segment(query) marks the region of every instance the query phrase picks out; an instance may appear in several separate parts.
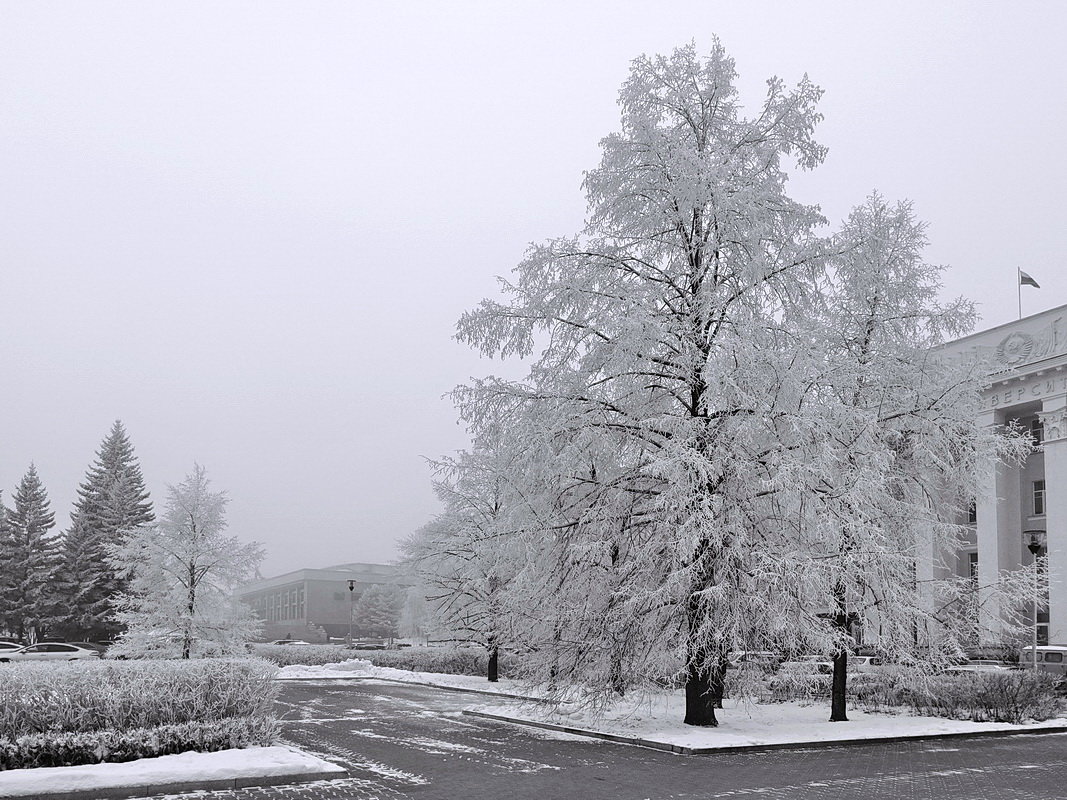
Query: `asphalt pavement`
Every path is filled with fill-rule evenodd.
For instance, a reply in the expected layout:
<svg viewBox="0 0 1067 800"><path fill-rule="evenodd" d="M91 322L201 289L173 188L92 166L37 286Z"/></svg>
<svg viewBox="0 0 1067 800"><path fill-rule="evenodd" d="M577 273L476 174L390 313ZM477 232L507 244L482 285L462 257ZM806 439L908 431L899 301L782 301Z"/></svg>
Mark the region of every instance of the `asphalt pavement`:
<svg viewBox="0 0 1067 800"><path fill-rule="evenodd" d="M201 800L350 800L413 798L417 800L564 800L710 800L717 797L735 800L880 800L884 798L915 800L1056 800L1067 797L1067 734L920 741L688 756L516 726L462 715L462 710L480 701L477 696L428 688L371 681L286 683L280 698L284 740L346 767L352 778L301 785L200 793L180 797Z"/></svg>

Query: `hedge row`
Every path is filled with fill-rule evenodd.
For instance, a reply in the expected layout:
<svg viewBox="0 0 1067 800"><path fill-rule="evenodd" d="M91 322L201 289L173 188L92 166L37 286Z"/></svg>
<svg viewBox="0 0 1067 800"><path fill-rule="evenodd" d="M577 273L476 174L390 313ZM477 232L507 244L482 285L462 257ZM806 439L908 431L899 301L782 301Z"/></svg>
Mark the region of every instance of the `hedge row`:
<svg viewBox="0 0 1067 800"><path fill-rule="evenodd" d="M904 672L859 673L848 677L848 699L854 706L871 711L889 711L906 708L915 713L964 720L1020 723L1029 720L1045 720L1061 714L1062 702L1056 692L1058 679L1046 673L1020 670L1013 671L944 675L928 677ZM831 675L781 672L766 681L760 700L774 702L798 699L830 698Z"/></svg>
<svg viewBox="0 0 1067 800"><path fill-rule="evenodd" d="M120 761L192 750L204 751L272 744L279 733L273 704L279 687L272 679L277 667L261 660L203 660L179 661L113 661L0 665L0 769Z"/></svg>
<svg viewBox="0 0 1067 800"><path fill-rule="evenodd" d="M484 649L473 647L413 647L394 650L368 650L350 649L335 645L311 645L301 646L256 644L254 648L255 654L280 666L301 665L319 665L338 662L354 658L365 659L378 666L422 672L474 675L486 675L489 656ZM499 660L500 677L509 677L515 674L516 657L508 654L501 654Z"/></svg>
<svg viewBox="0 0 1067 800"><path fill-rule="evenodd" d="M0 738L11 740L30 733L138 729L196 721L207 722L242 717L270 718L273 714L273 704L277 689L272 679L275 669L271 664L253 659L233 660L199 659L183 661L113 661L0 665Z"/></svg>
<svg viewBox="0 0 1067 800"><path fill-rule="evenodd" d="M240 717L208 722L190 722L127 730L101 730L81 732L54 732L29 734L10 740L0 738L0 770L27 768L82 765L104 762L124 762L142 758L181 753L192 750L204 752L275 744L278 734L277 720L255 717Z"/></svg>
<svg viewBox="0 0 1067 800"><path fill-rule="evenodd" d="M286 645L254 644L252 647L254 655L279 666L302 665L312 666L338 662L355 657L352 650L347 649L340 645Z"/></svg>

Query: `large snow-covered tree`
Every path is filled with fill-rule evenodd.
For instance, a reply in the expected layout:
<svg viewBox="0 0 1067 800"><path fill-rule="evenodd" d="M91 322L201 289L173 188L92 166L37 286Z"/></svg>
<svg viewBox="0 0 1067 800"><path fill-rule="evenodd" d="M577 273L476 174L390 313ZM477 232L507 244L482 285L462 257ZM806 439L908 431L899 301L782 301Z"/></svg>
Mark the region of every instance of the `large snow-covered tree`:
<svg viewBox="0 0 1067 800"><path fill-rule="evenodd" d="M62 625L67 637L77 639L113 639L120 630L114 615L113 601L124 588L121 577L108 560L108 548L121 544L129 532L154 520L152 507L136 455L122 422L116 421L102 443L78 490L70 525L62 540L62 563L58 577L64 593L70 600Z"/></svg>
<svg viewBox="0 0 1067 800"><path fill-rule="evenodd" d="M461 411L476 431L495 399L535 404L559 437L580 428L601 434L630 468L628 484L640 501L641 531L627 557L636 565L623 615L644 621L642 652L676 654L686 686L686 723L716 725L714 706L721 693L727 652L740 646L752 649L771 632L764 623L768 593L750 583L772 581L785 564L766 558L764 511L777 441L776 430L794 411L802 384L792 382L791 355L796 343L782 323L805 312L820 277L826 246L813 232L822 219L817 210L794 201L786 192L786 158L802 168L816 167L826 151L814 138L820 90L805 77L792 89L772 78L763 104L749 117L739 109L734 64L717 40L706 57L687 45L666 57L636 58L620 95L622 130L603 139L601 164L585 176L589 216L582 233L531 247L499 301L486 301L460 320L459 337L489 355L531 357L531 372L525 382L486 381L468 390Z"/></svg>
<svg viewBox="0 0 1067 800"><path fill-rule="evenodd" d="M108 549L112 566L126 582L127 589L117 597L117 619L125 627L115 651L137 656L147 652L188 658L198 653L240 653L244 643L256 635L260 624L249 607L235 599L236 586L253 577L264 554L262 545L226 535L225 505L228 501L224 492L212 491L205 470L198 464L182 483L170 487L162 516L154 525L141 525Z"/></svg>
<svg viewBox="0 0 1067 800"><path fill-rule="evenodd" d="M35 639L53 625L61 602L54 581L58 558L56 537L48 533L55 525L47 494L35 467L32 463L14 493L13 508L3 513L3 520L0 524L0 611L3 615L3 626L20 639Z"/></svg>

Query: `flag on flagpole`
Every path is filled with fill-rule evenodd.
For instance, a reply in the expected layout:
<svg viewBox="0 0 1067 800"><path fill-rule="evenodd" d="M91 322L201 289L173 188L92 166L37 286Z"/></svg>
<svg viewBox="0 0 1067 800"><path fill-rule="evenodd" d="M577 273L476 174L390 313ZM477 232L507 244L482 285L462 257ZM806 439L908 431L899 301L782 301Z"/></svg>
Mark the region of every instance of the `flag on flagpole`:
<svg viewBox="0 0 1067 800"><path fill-rule="evenodd" d="M1019 277L1020 285L1029 285L1037 288L1041 288L1034 278L1024 271L1019 270Z"/></svg>

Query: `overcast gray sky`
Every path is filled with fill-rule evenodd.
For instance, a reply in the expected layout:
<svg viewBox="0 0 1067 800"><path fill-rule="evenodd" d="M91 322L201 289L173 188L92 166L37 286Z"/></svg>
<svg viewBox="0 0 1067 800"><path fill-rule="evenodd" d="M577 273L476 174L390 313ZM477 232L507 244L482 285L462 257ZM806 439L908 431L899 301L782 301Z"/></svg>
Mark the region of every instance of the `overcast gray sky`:
<svg viewBox="0 0 1067 800"><path fill-rule="evenodd" d="M156 503L198 460L230 498L230 530L268 546L265 574L350 560L381 561L395 557L394 542L437 512L424 459L462 448L466 439L444 394L471 375L500 370L451 340L455 321L516 264L528 242L577 231L584 215L580 174L598 163L598 139L618 126L615 99L631 58L718 35L739 66L743 99L757 105L771 74L794 83L805 71L825 89L821 138L831 151L824 167L793 182L798 198L819 204L835 225L875 187L891 199L910 198L929 227L931 260L951 265L944 291L976 299L989 326L1016 318L1015 267L1028 271L1043 288L1024 288L1024 314L1067 303L1064 131L1067 127L1066 5L1058 3L816 3L629 2L553 3L91 3L3 2L0 6L0 482L6 500L31 461L36 462L64 529L76 487L113 420L125 422Z"/></svg>

